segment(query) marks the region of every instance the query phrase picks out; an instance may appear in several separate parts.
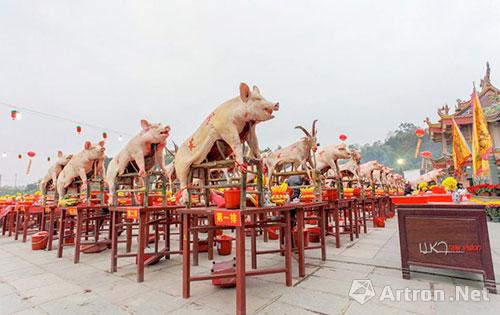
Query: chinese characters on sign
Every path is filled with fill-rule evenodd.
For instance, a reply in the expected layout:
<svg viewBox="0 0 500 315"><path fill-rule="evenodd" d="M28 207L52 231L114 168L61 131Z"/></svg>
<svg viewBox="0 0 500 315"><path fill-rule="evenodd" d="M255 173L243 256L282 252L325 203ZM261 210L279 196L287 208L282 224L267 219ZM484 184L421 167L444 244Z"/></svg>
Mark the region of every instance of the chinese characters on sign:
<svg viewBox="0 0 500 315"><path fill-rule="evenodd" d="M70 207L67 209L68 215L73 216L77 215L77 207Z"/></svg>
<svg viewBox="0 0 500 315"><path fill-rule="evenodd" d="M126 218L129 219L136 220L138 217L138 208L128 208L126 214Z"/></svg>
<svg viewBox="0 0 500 315"><path fill-rule="evenodd" d="M214 213L215 221L215 225L220 226L241 226L241 218L240 211L238 210L215 210Z"/></svg>

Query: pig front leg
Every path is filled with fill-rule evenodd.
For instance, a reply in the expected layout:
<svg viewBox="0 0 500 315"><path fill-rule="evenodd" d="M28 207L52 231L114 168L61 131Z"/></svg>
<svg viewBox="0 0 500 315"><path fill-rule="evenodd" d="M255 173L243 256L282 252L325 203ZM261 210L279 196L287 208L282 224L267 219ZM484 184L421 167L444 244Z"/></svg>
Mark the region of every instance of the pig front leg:
<svg viewBox="0 0 500 315"><path fill-rule="evenodd" d="M82 186L86 185L88 182L87 175L86 177L86 172L84 167L82 167L78 169L78 174L82 182Z"/></svg>
<svg viewBox="0 0 500 315"><path fill-rule="evenodd" d="M223 140L230 146L234 154L236 162L237 163L240 170L241 171L246 173L247 171L247 166L245 162L244 163L243 152L243 146L240 139L238 134L235 129L221 135Z"/></svg>
<svg viewBox="0 0 500 315"><path fill-rule="evenodd" d="M139 174L137 174L141 177L143 177L147 176L147 174L145 168L145 164L143 152L141 150L137 150L132 152L131 151L131 155L134 160L139 168Z"/></svg>
<svg viewBox="0 0 500 315"><path fill-rule="evenodd" d="M52 172L51 177L52 181L52 185L55 189L57 180L57 176L56 172ZM45 188L48 189L48 187Z"/></svg>
<svg viewBox="0 0 500 315"><path fill-rule="evenodd" d="M254 157L258 159L260 159L261 158L258 141L256 134L256 129L255 124L253 124L250 130L247 142Z"/></svg>
<svg viewBox="0 0 500 315"><path fill-rule="evenodd" d="M67 181L65 175L62 173L61 173L58 178L56 183L56 187L59 199L60 200L64 197L65 193L65 188L70 184L65 182Z"/></svg>
<svg viewBox="0 0 500 315"><path fill-rule="evenodd" d="M159 144L155 153L155 160L158 164L164 175L164 176L169 177L169 173L167 169L166 170L165 159L165 154L164 147L165 149L165 144Z"/></svg>

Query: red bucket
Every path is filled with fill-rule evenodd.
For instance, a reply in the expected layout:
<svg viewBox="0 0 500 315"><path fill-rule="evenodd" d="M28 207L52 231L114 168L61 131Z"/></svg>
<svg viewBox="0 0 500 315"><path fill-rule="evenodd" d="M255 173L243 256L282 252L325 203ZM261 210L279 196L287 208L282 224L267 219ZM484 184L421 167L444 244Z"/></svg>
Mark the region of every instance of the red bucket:
<svg viewBox="0 0 500 315"><path fill-rule="evenodd" d="M224 256L231 255L232 249L232 242L233 238L230 236L226 235L222 234L224 235L219 236L216 238L217 246L217 250L219 255Z"/></svg>
<svg viewBox="0 0 500 315"><path fill-rule="evenodd" d="M309 236L308 238L309 233L308 229L304 229L303 231L304 235L303 239L304 239L303 245L304 247L308 247L309 245ZM298 241L298 236L297 229L296 226L293 230L294 247L296 247L298 246L297 239Z"/></svg>
<svg viewBox="0 0 500 315"><path fill-rule="evenodd" d="M73 234L73 231L69 229L66 229L64 235L65 235L64 242L65 245L74 245L75 241L75 238Z"/></svg>
<svg viewBox="0 0 500 315"><path fill-rule="evenodd" d="M308 227L309 241L312 243L319 243L320 241L320 234L321 230L320 227L310 227L309 229Z"/></svg>
<svg viewBox="0 0 500 315"><path fill-rule="evenodd" d="M383 217L376 217L373 219L375 227L377 227L384 228L385 226L385 218Z"/></svg>
<svg viewBox="0 0 500 315"><path fill-rule="evenodd" d="M198 251L201 252L208 252L208 239L200 239L198 242Z"/></svg>
<svg viewBox="0 0 500 315"><path fill-rule="evenodd" d="M270 227L268 230L268 235L270 240L275 240L279 239L279 235L278 233L279 227L275 227L277 226L273 227Z"/></svg>
<svg viewBox="0 0 500 315"><path fill-rule="evenodd" d="M48 232L46 231L41 231L34 234L33 234L31 238L32 244L32 250L43 250L47 247L48 241Z"/></svg>
<svg viewBox="0 0 500 315"><path fill-rule="evenodd" d="M327 201L331 201L339 199L338 198L338 193L337 189L331 188L324 188L323 191L323 199Z"/></svg>
<svg viewBox="0 0 500 315"><path fill-rule="evenodd" d="M224 192L225 205L227 209L239 209L240 205L240 189L236 188L229 188L231 189L226 189Z"/></svg>

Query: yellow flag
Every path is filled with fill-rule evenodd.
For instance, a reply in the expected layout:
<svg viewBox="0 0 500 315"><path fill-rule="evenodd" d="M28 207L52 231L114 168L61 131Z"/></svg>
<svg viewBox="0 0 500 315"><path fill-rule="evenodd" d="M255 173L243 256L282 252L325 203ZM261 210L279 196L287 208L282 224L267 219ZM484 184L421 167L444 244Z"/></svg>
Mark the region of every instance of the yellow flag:
<svg viewBox="0 0 500 315"><path fill-rule="evenodd" d="M455 172L458 174L461 174L461 170L464 165L471 156L471 153L468 145L464 137L454 119L452 119L452 155L454 163Z"/></svg>
<svg viewBox="0 0 500 315"><path fill-rule="evenodd" d="M473 136L472 142L473 166L473 175L480 177L487 177L489 172L489 166L488 157L492 150L493 149L491 137L488 130L488 125L481 106L479 98L474 87L471 102L472 102L473 122L472 126L473 130L472 136Z"/></svg>

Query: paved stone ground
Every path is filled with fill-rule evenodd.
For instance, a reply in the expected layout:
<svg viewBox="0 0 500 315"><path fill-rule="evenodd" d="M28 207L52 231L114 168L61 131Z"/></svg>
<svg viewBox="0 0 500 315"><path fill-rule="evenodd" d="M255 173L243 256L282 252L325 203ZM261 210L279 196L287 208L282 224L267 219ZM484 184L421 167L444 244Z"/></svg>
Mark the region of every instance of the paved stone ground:
<svg viewBox="0 0 500 315"><path fill-rule="evenodd" d="M0 237L0 314L213 314L233 314L235 307L235 289L221 289L213 286L208 282L197 282L192 285L192 298L182 300L181 257L177 256L146 268L145 283L137 284L134 260L120 259L118 273L109 274L110 259L108 251L90 255L82 255L81 263L76 265L72 261L72 248L66 248L63 259L56 258L56 252L31 251L29 242L25 244L7 237ZM372 229L350 244L344 236L342 249L335 249L333 239L328 240L328 259L324 263L319 260L319 252L311 251L307 253L307 277L301 280L297 275L297 265L294 260L294 284L292 288L285 287L283 274L248 278L247 284L247 313L268 314L430 314L460 313L499 314L500 296L488 294L489 301L473 302L426 302L422 301L410 302L380 301L379 297L384 286L391 285L393 289L444 289L447 295L454 295L456 286L472 289L482 289L481 276L458 272L448 273L437 270L421 270L412 274L412 280L401 279L399 248L396 219L391 219L384 229ZM362 305L347 296L353 279L371 279L377 296ZM500 223L488 223L497 282L500 277ZM283 260L279 255L259 256L259 267L280 266ZM208 272L211 264L206 258L206 254L201 254L200 267L193 267L193 274ZM262 247L274 247L276 243L258 243ZM227 257L215 257L218 261L229 259Z"/></svg>

